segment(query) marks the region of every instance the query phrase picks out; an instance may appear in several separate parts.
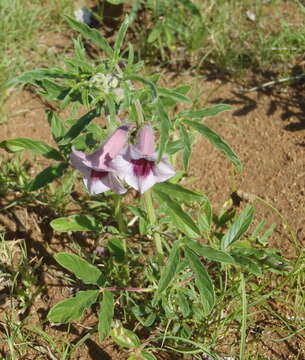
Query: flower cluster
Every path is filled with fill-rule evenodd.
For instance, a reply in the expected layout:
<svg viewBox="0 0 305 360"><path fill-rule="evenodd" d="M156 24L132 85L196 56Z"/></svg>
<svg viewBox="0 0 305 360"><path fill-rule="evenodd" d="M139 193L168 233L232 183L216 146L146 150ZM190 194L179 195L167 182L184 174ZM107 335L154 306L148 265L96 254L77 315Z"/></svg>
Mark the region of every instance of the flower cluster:
<svg viewBox="0 0 305 360"><path fill-rule="evenodd" d="M108 74L98 73L91 77L91 78L88 82L88 87L92 90L96 90L105 94L113 93L116 97L117 101L119 102L123 99L124 95L124 91L120 86L120 78L114 75Z"/></svg>
<svg viewBox="0 0 305 360"><path fill-rule="evenodd" d="M93 153L88 155L72 148L71 159L71 164L84 175L84 181L85 185L91 194L98 194L106 191L110 189L119 194L124 194L126 191L121 182L124 181L133 188L137 190L142 194L150 188L156 183L163 182L170 178L175 174L175 170L168 162L167 156L164 156L158 164L157 161L157 153L155 150L155 143L153 130L150 125L146 125L139 131L137 140L135 145L131 144L127 145L129 129L134 125L126 124L117 128L105 142Z"/></svg>

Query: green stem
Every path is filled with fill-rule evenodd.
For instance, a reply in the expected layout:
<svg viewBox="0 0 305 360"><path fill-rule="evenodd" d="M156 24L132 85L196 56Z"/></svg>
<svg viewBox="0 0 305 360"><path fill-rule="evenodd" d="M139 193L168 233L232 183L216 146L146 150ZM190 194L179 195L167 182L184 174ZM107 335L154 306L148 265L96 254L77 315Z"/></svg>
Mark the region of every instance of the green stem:
<svg viewBox="0 0 305 360"><path fill-rule="evenodd" d="M125 233L126 231L126 225L124 219L122 215L121 206L122 201L122 197L116 194L113 195L114 203L114 215L118 225L119 230L121 233Z"/></svg>
<svg viewBox="0 0 305 360"><path fill-rule="evenodd" d="M151 193L151 191L149 190L144 193L144 201L150 224L150 225L154 225L156 222L156 218L155 211L153 205ZM154 232L153 236L154 238L156 249L159 256L163 256L163 252L162 243L160 235L156 232Z"/></svg>
<svg viewBox="0 0 305 360"><path fill-rule="evenodd" d="M245 284L244 274L242 272L241 275L241 285L242 305L242 315L241 334L240 353L240 360L245 360L245 351L246 341L247 313L247 302Z"/></svg>

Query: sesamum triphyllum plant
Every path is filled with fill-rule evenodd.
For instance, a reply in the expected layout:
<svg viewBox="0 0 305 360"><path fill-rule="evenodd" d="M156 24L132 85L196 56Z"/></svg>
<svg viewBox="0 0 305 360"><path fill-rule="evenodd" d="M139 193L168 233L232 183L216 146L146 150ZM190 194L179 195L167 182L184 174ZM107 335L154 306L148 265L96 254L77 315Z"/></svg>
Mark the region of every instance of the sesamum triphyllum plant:
<svg viewBox="0 0 305 360"><path fill-rule="evenodd" d="M92 154L86 155L82 152L72 149L71 158L71 164L84 175L84 183L91 194L95 195L112 189L116 194L123 194L127 191L122 184L123 181L130 186L142 194L151 188L154 184L166 181L175 175L175 170L169 163L165 154L159 163L157 163L158 154L155 150L155 143L154 130L150 124L145 124L138 131L136 144L127 144L129 131L134 125L130 123L119 126L100 147Z"/></svg>
<svg viewBox="0 0 305 360"><path fill-rule="evenodd" d="M23 74L10 84L26 83L38 89L39 94L56 103L60 109L70 108L70 116L65 120L49 109L47 117L53 139L57 146L53 147L41 141L20 138L3 141L0 146L13 153L27 150L54 162L42 171L24 188L24 192L39 195L56 179L60 186L73 190L73 178L78 169L91 198L83 201L77 213L52 220L51 227L57 232L67 233L73 245L73 232L93 233L93 238L101 241L105 256L100 259L79 246L70 253L55 253L57 263L71 273L77 279L72 281L75 295L56 304L49 312L48 319L51 323L66 323L78 321L94 303L97 319L92 331L98 331L100 342L109 336L120 346L130 350L130 359L156 359L151 351L146 351L144 346L157 347L166 344L168 335L170 348L180 347L185 339L197 338L199 344L205 338L205 344L197 347L194 341L190 350L197 354L202 353L214 359L219 359L213 348L216 339L209 337L209 325L219 322L219 307L223 298L216 299L216 293L223 293L223 281L218 279L226 278L225 287L229 286L231 270L235 279L239 273L249 272L254 276L260 276L265 269L277 270L283 259L272 249L261 247L256 237L249 242L247 233L254 217L254 207L248 206L238 214L231 208L218 215L214 213L210 202L202 192L192 191L182 185L188 174L192 145L200 134L207 139L231 161L237 171L241 171L242 167L238 157L226 142L205 124L203 120L231 109L227 104L219 104L208 108L194 109L192 101L187 95L190 86L180 85L172 89L159 86L159 73L145 78L141 76L141 62L135 62L133 46L123 47L124 38L129 23L128 18L120 27L113 49L98 31L68 18L69 25L86 39L101 47L104 56L93 61L88 58L81 38L74 41L75 51L74 57L66 59L66 68L39 69ZM159 337L140 339L131 328L140 328L142 334L161 333ZM190 108L178 113L172 109L179 102ZM137 190L139 196L124 197L130 188ZM92 121L104 118L104 128ZM83 116L77 117L79 109L87 111ZM176 165L180 157L181 167Z"/></svg>

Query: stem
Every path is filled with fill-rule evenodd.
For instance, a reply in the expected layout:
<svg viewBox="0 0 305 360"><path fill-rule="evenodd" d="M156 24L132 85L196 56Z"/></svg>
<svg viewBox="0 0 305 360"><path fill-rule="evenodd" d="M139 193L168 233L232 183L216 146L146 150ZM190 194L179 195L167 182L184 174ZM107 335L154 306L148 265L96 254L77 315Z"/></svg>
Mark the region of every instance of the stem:
<svg viewBox="0 0 305 360"><path fill-rule="evenodd" d="M148 218L150 225L154 225L156 222L156 218L155 211L153 205L151 194L151 190L147 190L144 194L144 201L146 209L148 216ZM163 256L163 250L162 245L161 238L159 234L155 232L153 235L157 252L158 255Z"/></svg>
<svg viewBox="0 0 305 360"><path fill-rule="evenodd" d="M116 194L113 195L114 203L114 215L118 225L119 231L122 233L126 232L126 225L122 215L121 206L122 201L122 197Z"/></svg>
<svg viewBox="0 0 305 360"><path fill-rule="evenodd" d="M246 325L247 315L247 302L245 284L244 274L242 272L241 275L241 285L242 305L242 316L241 335L240 354L240 360L244 360L245 358L245 354L246 336L246 329L247 323Z"/></svg>
<svg viewBox="0 0 305 360"><path fill-rule="evenodd" d="M140 126L143 124L144 124L144 119L142 107L139 101L140 100L136 100L134 104L136 109L137 115L137 120L138 118L137 125Z"/></svg>

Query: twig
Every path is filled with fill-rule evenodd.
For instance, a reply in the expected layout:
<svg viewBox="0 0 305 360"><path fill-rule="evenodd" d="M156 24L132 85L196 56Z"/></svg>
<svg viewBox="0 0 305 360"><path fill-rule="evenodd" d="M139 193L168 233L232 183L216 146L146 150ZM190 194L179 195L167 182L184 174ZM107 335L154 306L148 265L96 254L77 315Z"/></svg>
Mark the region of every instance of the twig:
<svg viewBox="0 0 305 360"><path fill-rule="evenodd" d="M252 92L265 88L281 83L289 81L295 81L305 77L305 74L302 74L298 75L285 78L278 79L264 83L264 84L248 89L241 88L237 89L237 91L242 92Z"/></svg>

